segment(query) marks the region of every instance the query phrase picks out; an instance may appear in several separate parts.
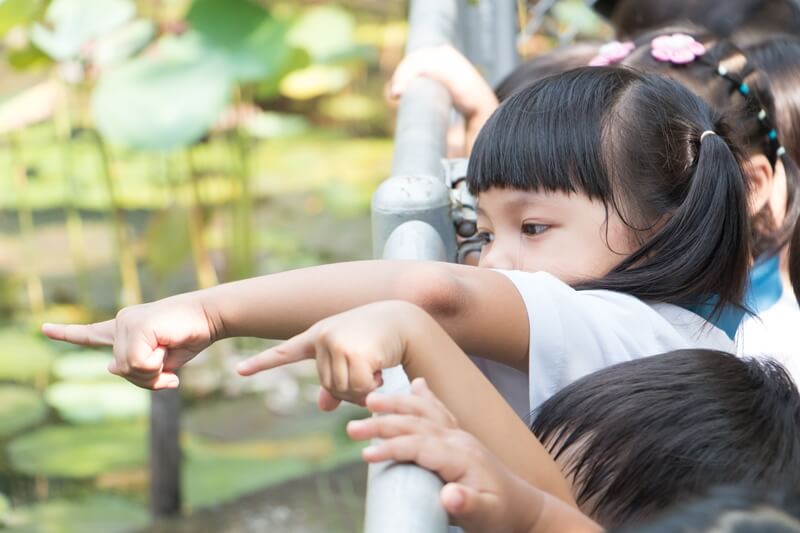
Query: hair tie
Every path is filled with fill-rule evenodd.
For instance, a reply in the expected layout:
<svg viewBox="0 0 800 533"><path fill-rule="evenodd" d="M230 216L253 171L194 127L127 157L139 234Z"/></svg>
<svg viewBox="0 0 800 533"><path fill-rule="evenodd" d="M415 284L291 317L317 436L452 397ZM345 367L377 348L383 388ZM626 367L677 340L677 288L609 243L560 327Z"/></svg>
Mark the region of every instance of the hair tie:
<svg viewBox="0 0 800 533"><path fill-rule="evenodd" d="M675 64L687 64L692 62L698 57L702 56L706 51L705 46L689 35L681 33L676 33L671 35L664 35L654 38L651 43L651 55L657 60L663 62L669 62Z"/></svg>
<svg viewBox="0 0 800 533"><path fill-rule="evenodd" d="M599 48L598 53L589 63L589 66L607 66L621 62L624 59L635 49L634 43L630 41L623 42L613 41L603 45Z"/></svg>
<svg viewBox="0 0 800 533"><path fill-rule="evenodd" d="M702 143L705 138L706 137L710 135L717 135L716 132L715 132L711 130L706 130L701 134L700 139L700 143Z"/></svg>

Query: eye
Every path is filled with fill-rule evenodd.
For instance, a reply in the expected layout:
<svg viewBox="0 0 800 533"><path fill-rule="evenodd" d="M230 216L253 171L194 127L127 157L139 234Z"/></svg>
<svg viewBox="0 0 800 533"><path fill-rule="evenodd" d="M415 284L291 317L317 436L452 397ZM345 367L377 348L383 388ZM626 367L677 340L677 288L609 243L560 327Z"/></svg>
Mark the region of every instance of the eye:
<svg viewBox="0 0 800 533"><path fill-rule="evenodd" d="M550 226L543 224L527 223L523 223L521 229L522 233L528 235L538 235L549 229Z"/></svg>

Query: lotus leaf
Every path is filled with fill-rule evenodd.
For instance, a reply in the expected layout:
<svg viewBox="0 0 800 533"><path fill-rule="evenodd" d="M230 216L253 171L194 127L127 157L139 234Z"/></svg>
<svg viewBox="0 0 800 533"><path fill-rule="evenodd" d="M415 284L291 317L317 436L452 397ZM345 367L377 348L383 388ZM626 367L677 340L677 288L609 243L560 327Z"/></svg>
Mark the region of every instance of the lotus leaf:
<svg viewBox="0 0 800 533"><path fill-rule="evenodd" d="M41 475L60 478L90 478L102 473L117 470L124 470L142 466L146 463L147 456L146 427L142 424L110 424L101 426L81 426L77 427L61 426L44 428L16 438L8 445L7 450L12 466L16 470L29 475Z"/></svg>
<svg viewBox="0 0 800 533"><path fill-rule="evenodd" d="M0 330L0 379L28 382L46 379L48 375L55 353L49 342L21 331L10 329Z"/></svg>
<svg viewBox="0 0 800 533"><path fill-rule="evenodd" d="M146 526L149 522L148 512L142 505L134 503L124 498L105 495L94 495L78 501L54 500L20 508L14 510L12 525L6 530L15 533L29 532L44 533L79 533L92 532L115 533L138 530Z"/></svg>
<svg viewBox="0 0 800 533"><path fill-rule="evenodd" d="M138 19L102 37L95 42L91 52L92 63L98 67L105 68L120 63L134 55L152 41L156 31L155 25L150 20Z"/></svg>
<svg viewBox="0 0 800 533"><path fill-rule="evenodd" d="M306 11L293 25L288 34L288 42L292 45L305 49L314 61L321 62L329 61L353 47L354 41L355 20L353 16L344 9L334 6L319 6Z"/></svg>
<svg viewBox="0 0 800 533"><path fill-rule="evenodd" d="M39 424L46 418L47 408L39 393L31 388L13 385L0 386L0 438L5 438L30 427Z"/></svg>
<svg viewBox="0 0 800 533"><path fill-rule="evenodd" d="M177 37L169 37L161 40L152 54L140 56L106 73L101 79L92 97L93 116L100 131L107 140L133 148L168 151L188 145L200 139L209 129L226 105L231 93L232 81L225 63L218 58L210 57L197 35L190 32Z"/></svg>
<svg viewBox="0 0 800 533"><path fill-rule="evenodd" d="M53 374L61 380L71 381L82 380L95 380L107 378L117 381L119 379L108 372L107 367L112 358L110 353L93 350L84 350L71 353L61 356L54 362L53 369Z"/></svg>
<svg viewBox="0 0 800 533"><path fill-rule="evenodd" d="M147 391L120 380L116 382L62 382L51 385L46 392L46 399L49 404L56 409L62 418L73 423L97 423L105 421L133 418L143 416L147 413L149 406L149 397Z"/></svg>

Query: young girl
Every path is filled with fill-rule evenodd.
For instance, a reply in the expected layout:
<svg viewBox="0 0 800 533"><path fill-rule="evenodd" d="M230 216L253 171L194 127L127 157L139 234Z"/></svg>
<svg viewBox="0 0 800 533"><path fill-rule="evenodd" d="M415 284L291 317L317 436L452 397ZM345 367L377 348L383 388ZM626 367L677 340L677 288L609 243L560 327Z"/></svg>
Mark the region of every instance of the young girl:
<svg viewBox="0 0 800 533"><path fill-rule="evenodd" d="M469 169L469 185L478 198L480 230L486 240L479 268L434 262L368 261L321 266L241 281L123 309L114 320L82 326L44 325L43 332L52 338L86 345L112 345L115 359L109 370L141 386L156 389L179 385L174 371L215 340L228 336L291 337L325 317L372 301L406 299L428 311L467 353L499 361L527 373L530 379L530 407L534 408L559 389L582 376L617 362L682 348L732 349L731 338L690 308L714 298L713 311L741 302L750 251L745 181L727 125L701 101L676 82L619 68L584 68L541 81L515 94L497 110L479 135Z"/></svg>
<svg viewBox="0 0 800 533"><path fill-rule="evenodd" d="M737 347L741 354L769 354L784 363L793 375L800 376L800 367L794 329L800 315L787 274L782 277L780 254L786 243L800 211L800 172L794 158L800 156L794 122L800 111L793 95L797 69L792 65L800 65L800 47L791 37L752 42L741 49L726 41L697 32L679 32L663 29L642 36L631 44L632 52L623 61L626 65L666 75L677 80L731 119L747 157L745 169L751 184L750 208L753 215L753 260L745 305L753 314L745 317L737 335ZM727 313L728 331L736 330L741 312Z"/></svg>

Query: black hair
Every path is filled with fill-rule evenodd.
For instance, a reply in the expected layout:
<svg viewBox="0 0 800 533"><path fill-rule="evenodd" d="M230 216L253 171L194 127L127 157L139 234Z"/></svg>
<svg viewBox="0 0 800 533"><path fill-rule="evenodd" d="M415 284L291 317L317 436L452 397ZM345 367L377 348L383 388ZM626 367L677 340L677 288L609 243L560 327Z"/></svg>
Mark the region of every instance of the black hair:
<svg viewBox="0 0 800 533"><path fill-rule="evenodd" d="M562 73L575 68L586 66L592 58L596 56L602 43L581 42L558 47L527 61L516 68L503 79L494 90L499 102L502 102L519 90L539 80L549 76Z"/></svg>
<svg viewBox="0 0 800 533"><path fill-rule="evenodd" d="M761 59L765 52L753 49L746 52L728 41L711 36L704 30L687 26L660 29L643 35L635 41L636 48L625 60L626 65L673 78L691 90L713 108L724 114L733 126L737 141L749 155L756 153L764 154L774 168L780 158L786 174L788 199L786 216L781 226L776 226L774 216L768 204L752 217L753 256L772 255L787 242L800 210L800 196L797 189L800 182L800 171L791 154L784 146L788 146L787 140L794 140L795 131L781 117L786 114L786 104L778 108L771 81L764 74L755 60L755 53ZM657 36L683 33L691 36L706 46L706 53L686 65L655 60L651 52L651 42ZM764 44L762 48L768 49L772 45Z"/></svg>
<svg viewBox="0 0 800 533"><path fill-rule="evenodd" d="M670 510L649 522L638 526L616 530L615 533L700 533L704 532L727 533L800 533L800 495L793 489L783 490L774 486L766 489L743 486L724 486L713 489L706 495Z"/></svg>
<svg viewBox="0 0 800 533"><path fill-rule="evenodd" d="M747 214L747 187L729 127L722 118L683 86L671 80L622 68L585 67L541 80L509 97L492 115L476 139L466 176L471 193L476 194L494 187L530 191L582 193L616 211L640 239L641 246L604 277L581 284L578 288L606 289L627 293L645 300L687 305L705 302L712 295L718 295L715 310L741 302L749 258L749 222ZM710 130L716 133L701 140L702 133Z"/></svg>
<svg viewBox="0 0 800 533"><path fill-rule="evenodd" d="M641 0L619 0L610 5L602 5L606 13L610 12L610 18L618 36L622 38L634 37L640 33L670 24L689 22L705 27L718 36L727 37L738 31L766 34L774 32L796 33L800 32L800 6L796 0Z"/></svg>
<svg viewBox="0 0 800 533"><path fill-rule="evenodd" d="M535 413L531 429L556 460L567 462L561 468L575 479L577 502L605 525L614 526L636 523L719 484L743 483L755 486L800 485L800 395L790 376L780 364L769 359L748 359L717 351L693 349L675 351L618 364L579 379L549 398Z"/></svg>

